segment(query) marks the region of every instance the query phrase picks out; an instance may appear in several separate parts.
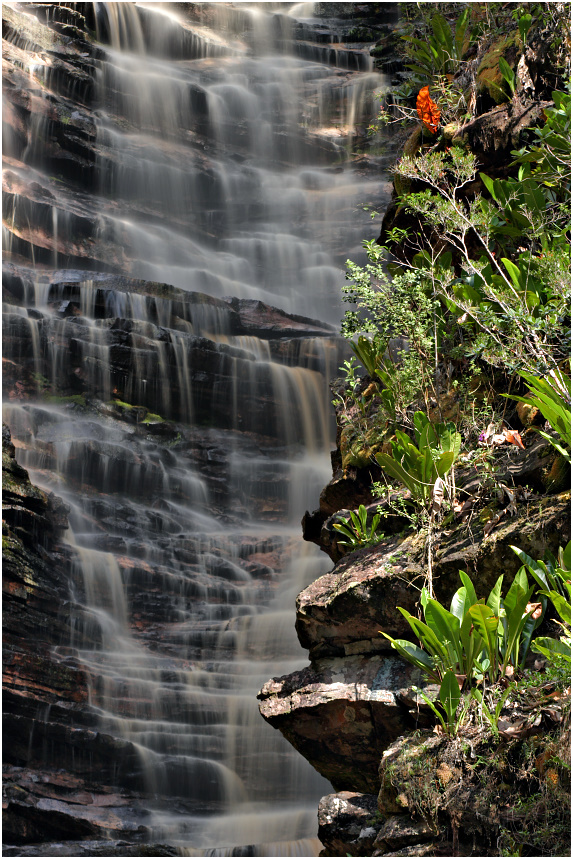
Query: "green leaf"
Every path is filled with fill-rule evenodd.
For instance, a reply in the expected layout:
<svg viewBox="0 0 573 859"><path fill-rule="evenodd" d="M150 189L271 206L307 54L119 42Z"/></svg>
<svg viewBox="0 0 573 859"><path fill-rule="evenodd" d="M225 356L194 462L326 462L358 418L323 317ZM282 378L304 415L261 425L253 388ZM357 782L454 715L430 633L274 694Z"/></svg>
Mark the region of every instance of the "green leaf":
<svg viewBox="0 0 573 859"><path fill-rule="evenodd" d="M548 594L553 604L563 621L571 626L571 603L566 600L562 595L553 590L548 593Z"/></svg>
<svg viewBox="0 0 573 859"><path fill-rule="evenodd" d="M431 72L430 69L414 64L406 64L406 68L423 78L430 77Z"/></svg>
<svg viewBox="0 0 573 859"><path fill-rule="evenodd" d="M557 657L565 658L569 663L571 660L571 646L568 642L547 637L538 637L532 642L531 649L536 652L538 652L550 659Z"/></svg>
<svg viewBox="0 0 573 859"><path fill-rule="evenodd" d="M456 21L455 30L455 35L454 39L456 50L456 55L457 59L461 59L465 38L468 20L469 20L469 6L466 7Z"/></svg>
<svg viewBox="0 0 573 859"><path fill-rule="evenodd" d="M446 713L448 725L451 729L455 720L455 716L460 700L461 695L457 679L453 671L447 670L445 674L440 687L439 697L442 705Z"/></svg>
<svg viewBox="0 0 573 859"><path fill-rule="evenodd" d="M478 604L471 607L468 612L473 622L475 628L483 640L487 650L490 662L490 676L493 681L497 674L498 655L497 635L498 619L488 606Z"/></svg>
<svg viewBox="0 0 573 859"><path fill-rule="evenodd" d="M494 587L491 591L487 599L486 604L496 616L499 616L501 601L501 591L503 580L503 573L498 579Z"/></svg>
<svg viewBox="0 0 573 859"><path fill-rule="evenodd" d="M393 648L405 659L426 673L434 681L439 682L440 678L434 666L434 662L428 653L409 641L400 639L394 639L385 632L381 632L381 634L391 642Z"/></svg>
<svg viewBox="0 0 573 859"><path fill-rule="evenodd" d="M515 74L507 62L503 57L499 57L499 68L502 75L508 84L512 93L512 95L515 90Z"/></svg>
<svg viewBox="0 0 573 859"><path fill-rule="evenodd" d="M532 14L526 13L519 18L518 25L520 36L525 49L527 35L532 23Z"/></svg>
<svg viewBox="0 0 573 859"><path fill-rule="evenodd" d="M467 589L463 587L457 590L452 599L450 607L450 612L458 619L460 626L465 614L469 608L471 603L470 602L467 595Z"/></svg>
<svg viewBox="0 0 573 859"><path fill-rule="evenodd" d="M506 258L502 258L501 260L509 274L514 285L518 291L524 291L525 287L525 283L523 281L523 276L521 270L510 260Z"/></svg>
<svg viewBox="0 0 573 859"><path fill-rule="evenodd" d="M398 609L405 618L414 632L430 655L437 657L444 668L448 666L448 654L447 649L438 638L432 629L426 624L411 615L400 606Z"/></svg>
<svg viewBox="0 0 573 859"><path fill-rule="evenodd" d="M523 565L527 566L532 574L541 586L542 587L547 589L550 585L547 578L547 566L542 562L538 562L518 547L511 545L510 547L521 561Z"/></svg>
<svg viewBox="0 0 573 859"><path fill-rule="evenodd" d="M526 613L526 607L529 601L534 588L532 586L528 591L522 592L515 601L514 607L507 615L507 627L503 642L502 660L501 673L503 674L507 665L511 663L517 668L519 661L520 639L526 622L533 609Z"/></svg>
<svg viewBox="0 0 573 859"><path fill-rule="evenodd" d="M420 438L423 430L429 423L429 419L426 414L421 411L416 411L413 416L412 420L414 427L414 433L416 442L420 447Z"/></svg>
<svg viewBox="0 0 573 859"><path fill-rule="evenodd" d="M444 477L445 475L450 469L455 459L455 455L454 451L446 451L438 457L435 463L436 470L439 477Z"/></svg>
<svg viewBox="0 0 573 859"><path fill-rule="evenodd" d="M460 570L459 575L463 585L465 587L467 594L467 598L470 604L470 606L478 603L477 596L473 584L466 573Z"/></svg>
<svg viewBox="0 0 573 859"><path fill-rule="evenodd" d="M425 611L425 619L428 624L444 643L447 648L451 661L451 668L462 664L463 660L462 647L460 637L460 622L457 617L449 612L438 602L432 599L428 599Z"/></svg>
<svg viewBox="0 0 573 859"><path fill-rule="evenodd" d="M498 201L495 189L495 181L493 180L485 174L480 172L480 177L483 183L490 194L494 200Z"/></svg>
<svg viewBox="0 0 573 859"><path fill-rule="evenodd" d="M410 490L413 496L419 496L419 485L403 467L400 463L387 454L379 453L375 457L379 465L389 473L393 477L404 485L406 488Z"/></svg>
<svg viewBox="0 0 573 859"><path fill-rule="evenodd" d="M503 605L507 614L511 613L518 601L522 598L523 594L527 591L528 585L527 575L525 570L525 566L522 566L517 572L509 589L503 600Z"/></svg>

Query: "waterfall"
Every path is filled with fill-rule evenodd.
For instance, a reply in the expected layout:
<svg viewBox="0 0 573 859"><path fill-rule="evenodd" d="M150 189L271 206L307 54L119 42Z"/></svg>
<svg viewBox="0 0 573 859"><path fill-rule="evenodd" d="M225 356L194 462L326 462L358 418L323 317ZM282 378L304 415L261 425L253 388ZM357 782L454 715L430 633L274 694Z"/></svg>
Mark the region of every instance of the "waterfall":
<svg viewBox="0 0 573 859"><path fill-rule="evenodd" d="M30 94L28 136L6 130L5 281L10 296L4 306L7 356L26 376L9 391L4 410L21 462L36 484L61 496L70 507L68 541L74 554L72 640L62 642L54 657L73 653L89 674L89 705L102 735L116 738L118 755L109 781L144 794L142 818L149 840L175 845L183 855L318 855L316 805L331 786L259 716L255 693L268 678L295 671L307 662L294 631L295 594L331 566L315 547L302 542L299 521L330 477L329 451L333 445L328 380L336 374L342 352L336 336L345 258L363 259L360 242L373 234L365 204L383 205L390 191L375 157L357 157L356 141L368 125L385 78L373 72L368 51L344 45L340 22L314 18L312 3L167 4L98 2L57 7L73 21L84 14L97 39L97 49L68 49L70 63L52 63L41 41L12 37L8 50ZM78 767L77 753L57 766ZM62 81L75 74L73 89Z"/></svg>

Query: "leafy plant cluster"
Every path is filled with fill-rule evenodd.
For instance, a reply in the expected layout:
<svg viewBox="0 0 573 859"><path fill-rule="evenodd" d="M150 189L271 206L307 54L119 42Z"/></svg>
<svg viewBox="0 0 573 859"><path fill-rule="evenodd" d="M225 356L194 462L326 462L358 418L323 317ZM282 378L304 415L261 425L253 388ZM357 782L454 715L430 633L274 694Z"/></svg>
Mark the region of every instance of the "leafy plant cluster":
<svg viewBox="0 0 573 859"><path fill-rule="evenodd" d="M557 560L548 552L544 561L535 561L517 547L511 547L523 562L506 594L502 595L503 574L499 578L486 600L477 598L474 586L466 573L460 571L462 586L453 596L449 611L423 589L421 597L424 621L399 608L421 646L404 639L395 639L386 633L382 633L401 656L423 672L432 681L440 684L439 700L434 702L421 690L417 690L432 709L447 733L455 736L473 700L477 701L494 734L498 734L498 721L510 688L502 693L494 710L490 712L478 684L495 684L524 666L530 647L555 663L571 662L571 542L565 550L561 549ZM534 632L543 620L548 598L559 614L563 633L559 641L545 636L532 642ZM529 585L527 571L532 575L535 584ZM539 598L539 602L531 602L534 592ZM462 692L465 688L467 694L462 702Z"/></svg>
<svg viewBox="0 0 573 859"><path fill-rule="evenodd" d="M386 247L365 241L370 263L363 267L349 261L343 300L354 305L345 315L341 329L373 383L368 391L379 403L378 415L394 433L389 450L372 454L386 473L406 487L414 501L425 507L436 478L445 476L459 452L459 445L448 467L442 467L448 458L429 441L437 432L428 430L417 450L399 424L421 441L411 409L440 402L439 371L448 361L480 363L480 372L499 371L529 387L528 403L536 405L558 437L541 430L559 453L570 461L571 402L570 379L567 373L570 337L570 240L566 215L570 210L570 189L557 187L566 165L564 140L570 139L570 93L556 93L545 123L553 128L541 136L552 141L551 153L547 145L515 151L517 178L493 179L478 171L475 156L456 147L402 158L396 167L397 176L424 184L423 190L405 190L399 200L404 210L415 217L414 226L399 236L390 235ZM355 398L364 420L363 433L372 421L366 396ZM465 197L465 187L479 179L484 192ZM357 389L356 363L350 380L352 390Z"/></svg>
<svg viewBox="0 0 573 859"><path fill-rule="evenodd" d="M570 284L570 245L567 228L556 214L553 201L528 167L521 165L517 179L491 181L484 173L480 177L490 197L479 195L471 199L463 198L463 188L477 179L476 157L454 147L448 152L435 152L401 159L395 170L402 178L422 180L425 190L403 194L402 204L423 226L411 234L409 242L423 253L429 237L446 244L450 251L424 251L426 279L440 299L446 315L445 328L466 327L464 353L483 357L493 364L542 375L555 370L568 357ZM418 269L419 261L402 258L394 268ZM551 255L551 278L542 262L545 252Z"/></svg>
<svg viewBox="0 0 573 859"><path fill-rule="evenodd" d="M394 648L441 686L437 701L430 704L446 732L455 734L470 708L477 707L495 733L510 688L500 693L494 706L485 690L521 670L530 647L555 666L571 665L570 546L556 558L535 561L514 549L524 563L504 596L501 576L486 599L479 600L466 574L447 611L434 597L432 586L432 541L434 516L446 499L455 502L454 466L462 451L463 412L452 421L441 416L444 368L455 366L497 381L504 378L505 397L537 407L547 425L535 428L567 463L571 458L570 308L571 88L553 93L553 106L546 109L543 123L526 133L504 176L488 176L472 153L439 137L431 147L402 158L395 167L399 210L409 217L387 233L385 247L365 241L369 261L365 267L349 262L343 299L351 305L341 326L353 349L351 391L366 434L374 419L383 424L385 445L370 455L386 479L388 499L394 482L403 487L402 501L417 508L417 521L428 525L428 576L421 600L424 621L400 609L421 645L390 639ZM414 75L437 76L447 83L471 35L469 14L463 9L452 30L436 4L426 40L416 37L409 48L417 60L409 64ZM369 522L364 507L336 527L349 549L378 542L379 514ZM532 639L549 603L560 619L559 638ZM524 47L537 15L534 8L518 8L514 20ZM510 91L516 84L511 67L499 62ZM358 381L356 359L367 374L371 383L366 387Z"/></svg>
<svg viewBox="0 0 573 859"><path fill-rule="evenodd" d="M416 499L421 506L426 507L435 493L437 481L443 479L451 469L459 453L461 445L461 435L457 432L454 424L450 422L446 424L438 423L432 424L423 412L417 411L413 417L415 445L405 433L396 428L391 454L380 453L376 455L377 462L393 477L401 482L410 492L412 498Z"/></svg>
<svg viewBox="0 0 573 859"><path fill-rule="evenodd" d="M552 74L543 78L542 87L547 92L557 88L559 78L565 76L570 62L566 45L570 24L564 4L534 3L513 4L493 3L468 4L464 7L456 3L408 4L401 4L402 14L401 52L403 56L406 79L386 94L378 121L371 126L371 134L389 122L406 123L415 117L414 107L416 95L421 87L428 86L439 100L444 124L460 118L470 119L476 115L476 75L480 62L492 47L509 39L520 56L526 56L530 51L543 53ZM517 72L517 59L511 65L502 54L497 61L502 86L495 84L497 97L512 99L521 85Z"/></svg>

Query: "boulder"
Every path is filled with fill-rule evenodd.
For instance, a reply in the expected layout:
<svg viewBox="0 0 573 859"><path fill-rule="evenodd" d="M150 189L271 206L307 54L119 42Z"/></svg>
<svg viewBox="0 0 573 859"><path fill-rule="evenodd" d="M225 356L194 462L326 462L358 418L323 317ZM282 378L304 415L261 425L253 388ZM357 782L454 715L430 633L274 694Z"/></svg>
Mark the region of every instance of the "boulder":
<svg viewBox="0 0 573 859"><path fill-rule="evenodd" d="M362 856L371 855L372 846L377 836L378 826L374 826L378 817L376 796L345 791L323 797L320 801L318 811L318 836L324 847L321 856Z"/></svg>
<svg viewBox="0 0 573 859"><path fill-rule="evenodd" d="M132 841L146 840L147 830L141 823L141 811L138 807L137 797L109 787L95 786L72 774L53 770L37 771L26 768L6 766L4 772L3 836L13 844L60 838L109 838L127 836ZM44 852L43 844L41 853L10 853L6 855L126 855L118 853L94 853Z"/></svg>
<svg viewBox="0 0 573 859"><path fill-rule="evenodd" d="M279 678L274 678L266 683L259 694L261 715L274 727L278 728L292 744L336 789L371 793L378 791L378 764L383 750L405 730L405 725L414 726L416 720L410 716L407 704L402 702L411 686L423 683L422 673L397 656L376 654L371 656L360 655L318 660L312 666Z"/></svg>

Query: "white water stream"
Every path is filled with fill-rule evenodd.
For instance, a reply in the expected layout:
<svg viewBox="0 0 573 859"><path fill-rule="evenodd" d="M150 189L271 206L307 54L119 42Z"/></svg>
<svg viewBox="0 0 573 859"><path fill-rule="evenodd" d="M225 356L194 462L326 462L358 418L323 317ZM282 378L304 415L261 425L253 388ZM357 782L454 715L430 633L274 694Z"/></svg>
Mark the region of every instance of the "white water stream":
<svg viewBox="0 0 573 859"><path fill-rule="evenodd" d="M65 404L11 400L5 410L22 464L30 470L32 480L62 496L71 507L69 541L76 551L79 611L72 641L61 648L76 653L90 673L90 700L99 715L101 731L130 743L138 761L124 768L118 759L117 780L148 792L146 824L154 841L176 844L184 855L318 855L315 806L330 787L259 715L255 695L266 679L296 670L308 661L293 632L295 594L331 566L315 547L302 542L299 523L305 509L313 509L330 474L331 420L327 380L337 374L338 354L332 339L316 337L290 343L288 361L277 362L267 340L231 334L225 313L216 306L189 304L186 316L167 299L150 300L120 288L109 291L106 314L98 310L98 276L40 270L20 309L8 308L27 327L37 376L49 361L48 387L54 392L69 370L70 326L76 326L88 393L103 404L114 396L109 333L116 320L128 320L137 363L123 394L130 404L153 402L154 413L195 424L190 335L207 337L227 362L231 381L222 394L212 390L212 409L229 413L217 441L227 464L226 513L194 458L192 445L166 445L113 418L71 409ZM75 241L73 218L81 203L98 218L95 257L127 275L217 297L256 299L290 312L338 324L345 257L360 257L360 241L373 231L364 204L383 200L389 188L374 171L361 171L351 148L355 127L368 125L383 78L370 70L370 56L337 45L312 42L313 30L329 23L312 19L312 3L193 4L195 15L178 4L95 3L103 54L97 63L97 189L86 202L36 167L36 181L55 192L51 218L54 270L61 264L58 248ZM272 390L275 406L259 416L241 414L244 395L262 390ZM54 309L67 293L59 284L74 281L81 297L77 319L61 318ZM247 446L236 432L246 427L273 441ZM245 560L275 564L261 578ZM12 168L23 177L33 172L25 160ZM204 429L214 457L216 430ZM167 360L175 355L176 380Z"/></svg>

